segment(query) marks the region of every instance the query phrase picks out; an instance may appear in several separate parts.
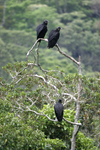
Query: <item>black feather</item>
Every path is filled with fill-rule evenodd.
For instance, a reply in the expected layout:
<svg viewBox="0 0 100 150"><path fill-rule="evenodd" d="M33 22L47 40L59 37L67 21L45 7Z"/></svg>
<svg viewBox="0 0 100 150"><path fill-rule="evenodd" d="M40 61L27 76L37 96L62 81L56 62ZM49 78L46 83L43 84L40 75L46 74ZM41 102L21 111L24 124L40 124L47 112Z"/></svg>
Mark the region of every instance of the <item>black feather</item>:
<svg viewBox="0 0 100 150"><path fill-rule="evenodd" d="M60 31L61 27L59 27L55 30L53 30L49 33L48 40L48 48L53 48L57 42L59 38L60 34Z"/></svg>
<svg viewBox="0 0 100 150"><path fill-rule="evenodd" d="M48 21L46 19L43 23L38 26L36 30L37 32L37 39L40 38L44 38L47 31L48 31L47 27ZM40 39L39 41L41 41Z"/></svg>
<svg viewBox="0 0 100 150"><path fill-rule="evenodd" d="M58 120L58 121L62 121L63 117L63 107L62 100L60 98L56 104L55 104L54 108L56 116Z"/></svg>

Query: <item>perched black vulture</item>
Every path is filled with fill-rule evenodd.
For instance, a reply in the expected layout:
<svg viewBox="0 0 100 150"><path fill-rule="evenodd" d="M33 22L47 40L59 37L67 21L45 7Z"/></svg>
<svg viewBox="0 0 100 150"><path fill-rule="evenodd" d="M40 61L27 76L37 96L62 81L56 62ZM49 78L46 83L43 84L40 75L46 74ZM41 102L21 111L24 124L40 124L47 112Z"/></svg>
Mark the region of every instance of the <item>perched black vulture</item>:
<svg viewBox="0 0 100 150"><path fill-rule="evenodd" d="M55 30L53 30L49 33L48 40L48 48L53 48L57 42L59 38L60 34L60 31L61 27L59 27Z"/></svg>
<svg viewBox="0 0 100 150"><path fill-rule="evenodd" d="M56 104L55 104L54 108L56 116L58 120L58 121L62 121L63 117L63 107L62 100L60 98Z"/></svg>
<svg viewBox="0 0 100 150"><path fill-rule="evenodd" d="M36 30L37 32L37 39L40 38L44 38L45 35L47 31L47 27L48 21L46 20L44 20L44 22L38 26ZM41 41L40 39L39 42Z"/></svg>

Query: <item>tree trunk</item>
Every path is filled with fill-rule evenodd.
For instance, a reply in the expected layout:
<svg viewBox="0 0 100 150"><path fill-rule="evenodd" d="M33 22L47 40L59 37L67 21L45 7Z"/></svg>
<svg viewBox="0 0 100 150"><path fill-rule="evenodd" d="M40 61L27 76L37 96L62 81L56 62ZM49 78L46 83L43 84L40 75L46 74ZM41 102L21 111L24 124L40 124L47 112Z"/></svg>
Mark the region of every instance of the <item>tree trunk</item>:
<svg viewBox="0 0 100 150"><path fill-rule="evenodd" d="M3 8L3 15L2 22L2 26L4 26L5 21L5 17L6 5L6 0L5 0Z"/></svg>
<svg viewBox="0 0 100 150"><path fill-rule="evenodd" d="M80 95L81 91L81 80L79 77L78 91L78 96L76 104L76 110L75 119L75 123L79 123L78 122L80 111L80 99L81 93ZM74 125L74 129L71 141L71 150L75 150L76 140L77 135L79 131L79 126L78 125ZM81 75L81 60L79 55L79 75Z"/></svg>
<svg viewBox="0 0 100 150"><path fill-rule="evenodd" d="M59 0L55 0L55 2L57 9L58 13L62 13L61 9L59 5Z"/></svg>

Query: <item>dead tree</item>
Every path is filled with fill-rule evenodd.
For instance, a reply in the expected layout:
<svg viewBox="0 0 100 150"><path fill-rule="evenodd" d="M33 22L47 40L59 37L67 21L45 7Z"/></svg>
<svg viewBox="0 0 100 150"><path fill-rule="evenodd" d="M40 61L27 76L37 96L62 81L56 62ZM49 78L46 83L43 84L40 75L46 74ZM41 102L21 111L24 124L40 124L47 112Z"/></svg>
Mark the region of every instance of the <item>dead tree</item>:
<svg viewBox="0 0 100 150"><path fill-rule="evenodd" d="M81 91L81 80L79 77L78 92L78 96L76 100L76 108L75 121L74 122L70 122L64 118L63 119L69 123L74 125L73 136L72 134L71 145L71 150L75 150L76 140L77 135L81 126L81 123L78 123L80 111L80 105ZM72 57L68 55L62 51L61 50L58 44L54 45L56 46L60 54L61 54L68 58L76 64L78 65L79 71L79 75L81 75L81 59L79 55L79 62L77 61ZM26 57L28 61L28 56L33 49L36 45L37 44L39 39L34 43L34 44L30 50L28 52L26 56ZM47 42L49 41L46 39L40 39Z"/></svg>
<svg viewBox="0 0 100 150"><path fill-rule="evenodd" d="M45 77L49 71L48 70L44 70L41 66L39 62L39 49L40 43L37 41L42 40L48 42L48 40L47 39L43 39L41 38L36 41L32 47L27 53L26 57L27 61L27 66L20 71L19 72L15 70L15 72L13 73L9 72L9 73L13 80L15 84L17 84L25 77L31 77L39 79L46 85L51 89L55 90L54 91L54 94L59 95L59 90L55 83L54 84L54 80L58 83L63 87L64 85L65 87L67 86L60 81L60 80L50 76L49 80L47 80L44 76L36 74L36 73L29 75L22 75L21 77L21 73L26 69L31 66L32 67L36 66L37 67L45 74ZM79 62L77 61L72 57L63 52L60 48L58 44L55 45L60 54L65 56L65 57L70 59L72 61L77 65L78 65L79 71L79 78L77 90L77 99L75 95L68 93L68 91L66 91L66 87L62 93L63 98L65 97L63 96L68 96L70 100L67 102L72 102L73 100L76 104L76 109L75 118L74 122L69 121L65 118L63 116L63 120L70 124L74 125L74 128L71 140L71 150L75 150L76 138L78 133L81 126L81 123L78 122L80 113L80 109L81 93L81 77L80 79L81 71L81 60L79 56ZM28 106L24 105L21 101L22 97L20 97L15 101L14 102L14 107L19 113L19 111L22 112L27 111L35 113L37 115L44 116L50 120L51 121L58 121L53 119L52 119L45 114L44 111L38 112L34 110L31 109L34 104L38 101L38 97L37 97L34 102L30 97L29 98L26 94L26 98L28 102L29 100L29 104ZM34 60L31 64L28 60L28 59L31 52L33 55ZM50 97L50 91L49 93L45 93L45 94L48 98L48 99L52 101ZM36 56L35 56L32 50L34 49L37 44L37 47L35 51L36 52Z"/></svg>

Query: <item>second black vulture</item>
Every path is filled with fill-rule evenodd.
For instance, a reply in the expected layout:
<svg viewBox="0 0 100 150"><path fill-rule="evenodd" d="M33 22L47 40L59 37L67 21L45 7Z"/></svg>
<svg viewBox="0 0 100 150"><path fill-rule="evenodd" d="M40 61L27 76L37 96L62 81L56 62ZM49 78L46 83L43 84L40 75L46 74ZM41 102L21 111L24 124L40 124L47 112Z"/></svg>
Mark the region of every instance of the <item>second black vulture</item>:
<svg viewBox="0 0 100 150"><path fill-rule="evenodd" d="M58 29L53 30L49 33L48 40L48 48L53 48L57 42L59 38L60 34L61 27L56 28Z"/></svg>
<svg viewBox="0 0 100 150"><path fill-rule="evenodd" d="M48 29L47 28L48 21L46 20L44 20L43 23L38 26L36 30L37 32L37 39L40 38L44 38L45 35ZM39 42L41 41L40 39Z"/></svg>
<svg viewBox="0 0 100 150"><path fill-rule="evenodd" d="M63 118L63 107L62 100L60 98L56 104L55 104L54 108L56 116L59 122L60 121L61 122Z"/></svg>

